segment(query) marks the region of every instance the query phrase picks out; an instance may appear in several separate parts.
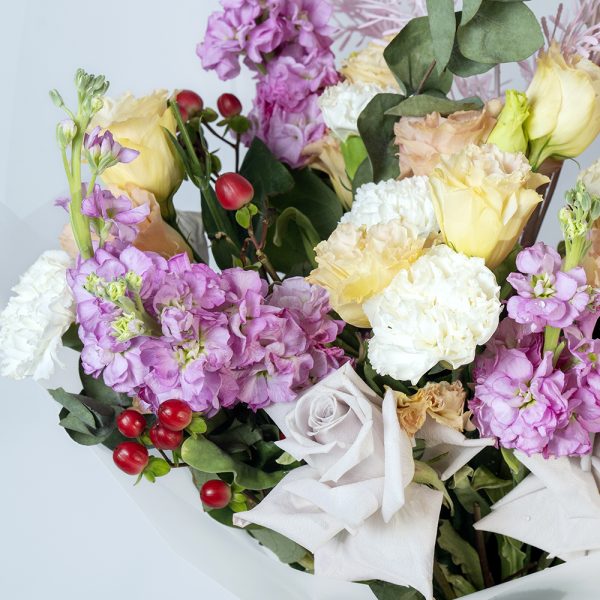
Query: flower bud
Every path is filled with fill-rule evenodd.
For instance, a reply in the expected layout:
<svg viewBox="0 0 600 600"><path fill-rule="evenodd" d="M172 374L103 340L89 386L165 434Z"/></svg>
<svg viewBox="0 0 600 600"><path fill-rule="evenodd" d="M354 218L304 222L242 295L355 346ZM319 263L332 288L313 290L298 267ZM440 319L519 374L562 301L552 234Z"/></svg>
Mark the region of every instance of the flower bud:
<svg viewBox="0 0 600 600"><path fill-rule="evenodd" d="M71 143L75 136L77 132L77 126L73 120L69 119L66 119L58 123L56 133L58 142L61 148L65 148L69 144Z"/></svg>
<svg viewBox="0 0 600 600"><path fill-rule="evenodd" d="M488 138L487 143L492 143L499 147L502 151L514 153L520 152L525 153L527 149L528 140L524 130L524 124L529 115L529 106L526 94L515 90L507 90L505 100L505 104L498 118L497 123Z"/></svg>
<svg viewBox="0 0 600 600"><path fill-rule="evenodd" d="M252 184L244 177L236 173L231 172L224 174L217 179L215 186L215 190L217 198L222 207L227 210L237 210L250 202L254 196L254 190Z"/></svg>
<svg viewBox="0 0 600 600"><path fill-rule="evenodd" d="M220 96L217 101L217 107L221 115L225 118L230 118L240 114L242 110L242 105L239 99L233 94L225 93Z"/></svg>

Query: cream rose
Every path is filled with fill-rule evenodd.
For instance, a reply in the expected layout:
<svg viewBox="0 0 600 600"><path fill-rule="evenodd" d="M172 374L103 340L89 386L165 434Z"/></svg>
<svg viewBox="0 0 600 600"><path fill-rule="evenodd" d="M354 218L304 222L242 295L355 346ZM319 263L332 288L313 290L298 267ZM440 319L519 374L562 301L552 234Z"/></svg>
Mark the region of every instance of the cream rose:
<svg viewBox="0 0 600 600"><path fill-rule="evenodd" d="M427 242L426 238L418 236L415 230L404 225L398 219L370 227L362 226L358 227L350 223L341 223L327 240L320 243L315 248L317 267L308 277L308 281L321 286L328 290L332 307L345 321L359 327L369 327L369 321L363 309L364 302L384 289L399 271L406 268L420 256Z"/></svg>
<svg viewBox="0 0 600 600"><path fill-rule="evenodd" d="M140 152L137 158L129 163L119 163L103 172L102 179L107 186L125 189L129 185L146 190L153 194L159 203L165 201L179 186L183 177L183 170L178 156L164 130L176 134L176 121L167 105L167 92L163 89L144 97L136 98L129 93L116 100L104 97L104 106L94 118L91 127L99 126L103 129L109 129L116 140L122 145Z"/></svg>
<svg viewBox="0 0 600 600"><path fill-rule="evenodd" d="M258 524L283 534L314 553L316 574L346 580L379 579L419 590L427 600L432 600L432 564L442 493L412 482L415 469L410 439L398 424L393 397L387 396L383 401L374 394L349 366L345 365L307 391L295 403L275 405L267 409L287 438L277 444L297 459L308 463L292 471L251 511L237 513L233 518L236 525Z"/></svg>
<svg viewBox="0 0 600 600"><path fill-rule="evenodd" d="M387 36L382 40L374 40L367 44L362 50L351 53L344 63L340 70L344 78L351 83L361 83L372 84L382 88L388 88L393 89L397 92L400 90L397 82L389 68L384 58L383 53L388 43L392 40L394 36Z"/></svg>
<svg viewBox="0 0 600 600"><path fill-rule="evenodd" d="M435 112L423 117L403 117L394 127L396 144L399 148L400 172L402 177L408 177L412 175L429 175L439 162L442 155L450 155L460 151L469 144L479 144L485 142L496 123L496 118L501 108L501 103L491 101L480 111L458 111L445 118Z"/></svg>
<svg viewBox="0 0 600 600"><path fill-rule="evenodd" d="M533 172L524 154L503 152L493 144L478 146L471 144L455 155L444 157L429 177L437 219L446 243L458 251L467 255L484 258L487 266L491 268L497 267L512 250L533 211L543 197L534 190L549 180L546 176Z"/></svg>

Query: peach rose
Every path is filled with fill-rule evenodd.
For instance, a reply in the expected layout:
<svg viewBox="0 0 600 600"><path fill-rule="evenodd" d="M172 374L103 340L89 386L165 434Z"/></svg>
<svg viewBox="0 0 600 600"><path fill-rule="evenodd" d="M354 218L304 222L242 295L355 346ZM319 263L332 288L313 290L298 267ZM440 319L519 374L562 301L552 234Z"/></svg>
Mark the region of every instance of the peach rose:
<svg viewBox="0 0 600 600"><path fill-rule="evenodd" d="M502 107L500 101L489 101L482 110L459 111L443 118L437 111L422 117L403 117L394 125L395 142L399 149L399 156L401 177L416 175L428 175L438 163L442 155L450 155L458 152L471 143L478 145L485 142L496 123L496 119Z"/></svg>

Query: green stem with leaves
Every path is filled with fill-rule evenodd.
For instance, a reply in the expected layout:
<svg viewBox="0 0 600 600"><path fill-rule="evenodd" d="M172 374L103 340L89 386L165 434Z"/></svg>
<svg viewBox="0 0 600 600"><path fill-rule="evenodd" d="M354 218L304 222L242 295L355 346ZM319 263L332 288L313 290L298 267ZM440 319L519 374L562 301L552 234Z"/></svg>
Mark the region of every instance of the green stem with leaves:
<svg viewBox="0 0 600 600"><path fill-rule="evenodd" d="M79 117L76 122L78 130L73 140L71 148L71 158L70 173L66 172L69 180L71 201L69 210L71 225L74 237L81 255L83 259L89 259L93 254L93 248L88 217L81 212L83 198L82 193L81 168L81 154L83 143L83 136L87 125Z"/></svg>

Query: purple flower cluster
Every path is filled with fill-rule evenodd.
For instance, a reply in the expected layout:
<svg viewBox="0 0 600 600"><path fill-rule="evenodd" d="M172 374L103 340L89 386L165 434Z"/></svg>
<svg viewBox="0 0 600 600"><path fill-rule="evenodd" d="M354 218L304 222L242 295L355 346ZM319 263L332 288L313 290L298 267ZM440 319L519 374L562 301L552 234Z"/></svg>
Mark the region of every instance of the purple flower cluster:
<svg viewBox="0 0 600 600"><path fill-rule="evenodd" d="M121 251L110 247L97 250L94 256L70 272L69 280L76 299L80 338L85 346L81 356L84 371L96 377L102 374L105 383L117 391L138 396L143 404L156 412L161 402L171 398L181 398L194 410L211 415L221 407L229 407L241 402L256 410L272 403L291 401L299 391L343 364L346 359L340 348L331 345L344 325L330 318L327 292L298 278L287 279L269 294L267 285L256 272L236 268L225 270L220 276L204 264L191 264L185 253L167 260L155 254L141 251L130 246Z"/></svg>
<svg viewBox="0 0 600 600"><path fill-rule="evenodd" d="M86 155L88 162L99 170L103 170L118 163L128 163L134 160L139 155L139 151L130 148L124 147L115 140L111 132L107 130L101 133L101 129L98 125L91 132L84 135L84 146Z"/></svg>
<svg viewBox="0 0 600 600"><path fill-rule="evenodd" d="M538 241L534 246L525 249L518 254L516 263L519 273L510 273L508 280L518 294L510 298L507 305L509 316L519 323L525 324L534 332L543 331L546 326L561 328L569 327L584 313L591 299L584 269L579 267L563 273L561 257L554 249Z"/></svg>
<svg viewBox="0 0 600 600"><path fill-rule="evenodd" d="M512 273L508 279L519 294L508 301L509 317L502 321L495 335L487 344L484 352L476 358L474 370L475 394L469 404L476 425L482 435L496 437L502 447L519 449L527 454L541 453L546 457L587 455L591 450L590 432L600 432L600 341L591 339L592 331L600 313L595 295L586 284L585 275L579 268L562 273L560 256L552 249L539 243L522 251L516 259L520 273ZM544 326L562 328L558 357L551 351L544 352Z"/></svg>
<svg viewBox="0 0 600 600"><path fill-rule="evenodd" d="M221 79L226 80L236 76L240 71L239 56L244 56L244 63L258 75L257 96L250 118L254 126L251 133L264 141L277 157L295 167L303 164L302 151L305 146L321 138L326 131L317 104L318 95L324 88L337 82L338 78L331 49L333 29L328 25L332 10L328 0L220 0L224 10L210 16L204 41L198 45L197 52L205 69L215 70Z"/></svg>

